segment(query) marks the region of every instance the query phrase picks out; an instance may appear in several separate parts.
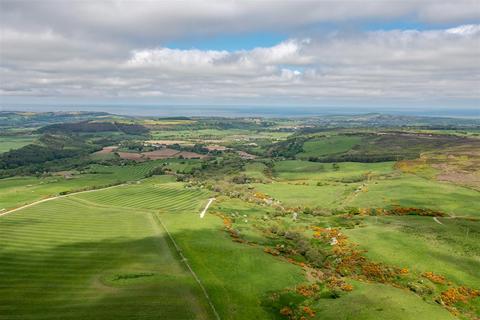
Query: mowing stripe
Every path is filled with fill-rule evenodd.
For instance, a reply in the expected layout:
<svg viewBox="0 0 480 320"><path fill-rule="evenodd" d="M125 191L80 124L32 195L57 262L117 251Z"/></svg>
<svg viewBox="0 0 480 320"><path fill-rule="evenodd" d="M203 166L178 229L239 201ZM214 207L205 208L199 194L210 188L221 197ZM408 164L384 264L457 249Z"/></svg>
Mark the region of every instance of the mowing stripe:
<svg viewBox="0 0 480 320"><path fill-rule="evenodd" d="M216 309L207 292L201 281L191 267L186 258L183 254L180 248L177 244L172 236L166 227L163 223L158 214L152 214L155 220L159 222L168 235L177 252L185 264L196 281L199 285L205 296L217 320L221 320L220 316L219 315L216 310Z"/></svg>
<svg viewBox="0 0 480 320"><path fill-rule="evenodd" d="M40 200L20 207L10 210L0 214L0 217L32 206L45 202L61 198L64 198L73 195L98 191L114 188L125 185L126 184L120 184L118 185L102 188L91 190L81 191L68 194L64 195L57 196Z"/></svg>

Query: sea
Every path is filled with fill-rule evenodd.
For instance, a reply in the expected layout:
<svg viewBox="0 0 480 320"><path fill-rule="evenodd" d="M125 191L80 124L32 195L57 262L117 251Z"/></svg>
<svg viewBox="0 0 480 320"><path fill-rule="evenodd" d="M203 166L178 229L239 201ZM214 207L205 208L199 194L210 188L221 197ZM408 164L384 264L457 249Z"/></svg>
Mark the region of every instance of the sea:
<svg viewBox="0 0 480 320"><path fill-rule="evenodd" d="M119 115L136 116L171 117L180 116L231 117L257 117L276 118L307 117L333 115L357 115L373 113L377 113L394 115L415 116L445 117L454 118L473 118L480 119L480 107L476 108L428 107L429 108L409 107L350 107L334 106L330 107L300 106L260 106L244 105L240 106L200 105L137 105L133 104L117 105L85 105L67 104L63 105L57 104L53 105L43 104L16 104L12 105L0 105L0 111L52 112L57 111L69 112L70 111L101 111Z"/></svg>

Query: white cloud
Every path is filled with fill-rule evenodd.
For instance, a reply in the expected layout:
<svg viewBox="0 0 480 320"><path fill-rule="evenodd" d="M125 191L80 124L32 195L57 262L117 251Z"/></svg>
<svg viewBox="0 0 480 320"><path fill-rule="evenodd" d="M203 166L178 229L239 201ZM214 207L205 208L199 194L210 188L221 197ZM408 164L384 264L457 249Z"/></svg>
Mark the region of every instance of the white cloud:
<svg viewBox="0 0 480 320"><path fill-rule="evenodd" d="M451 34L466 35L474 35L480 33L480 25L476 25L470 24L468 25L464 25L454 28L447 29L446 32Z"/></svg>
<svg viewBox="0 0 480 320"><path fill-rule="evenodd" d="M449 99L476 101L480 98L480 25L469 22L480 18L479 1L456 1L454 5L441 1L260 1L196 1L188 2L112 1L85 2L37 1L5 1L0 1L0 94L4 96L99 97L121 97L161 99L199 103L203 101L289 101L302 103L306 101L398 101L431 103ZM184 50L165 47L169 40L185 37L202 37L255 31L285 31L293 37L274 46L233 51L188 49ZM379 22L408 16L422 22L467 22L451 28L424 30L401 30L362 32L311 32L310 26L323 23L355 25L361 21Z"/></svg>

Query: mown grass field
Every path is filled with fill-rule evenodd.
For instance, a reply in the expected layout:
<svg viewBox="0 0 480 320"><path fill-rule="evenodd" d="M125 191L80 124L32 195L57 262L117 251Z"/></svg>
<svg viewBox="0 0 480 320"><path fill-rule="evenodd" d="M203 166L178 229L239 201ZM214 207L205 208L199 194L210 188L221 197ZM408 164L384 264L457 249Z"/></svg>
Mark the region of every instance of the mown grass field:
<svg viewBox="0 0 480 320"><path fill-rule="evenodd" d="M2 280L0 284L0 319L180 319L211 319L212 315L205 298L194 280L172 249L165 232L155 221L151 212L138 209L105 206L83 201L79 198L70 197L40 204L0 218L0 272ZM194 196L188 199L188 205L201 202L201 198ZM171 195L172 201L179 203L187 200L175 199L175 195Z"/></svg>
<svg viewBox="0 0 480 320"><path fill-rule="evenodd" d="M208 196L206 191L185 189L182 184L174 182L170 176L146 179L140 183L71 196L28 208L1 218L0 227L3 246L0 250L1 261L10 261L0 264L0 272L10 279L0 290L0 305L10 305L0 309L1 319L39 319L46 318L81 319L95 314L97 318L118 318L211 319L212 315L194 281L185 271L169 245L164 232L152 219L152 214L158 215L172 234L207 289L222 319L269 318L268 313L260 304L267 291L295 284L302 279L301 269L268 256L260 249L233 243L222 230L222 220L212 214L201 220L198 215ZM17 302L29 297L29 307L23 308ZM31 277L37 278L25 287L21 283ZM6 294L14 288L14 296Z"/></svg>
<svg viewBox="0 0 480 320"><path fill-rule="evenodd" d="M102 206L113 206L128 207L134 210L153 209L167 227L186 256L189 262L204 284L222 319L246 319L255 318L264 319L269 317L268 313L262 308L261 303L263 296L267 291L293 284L302 280L301 271L298 267L277 261L264 253L260 248L254 248L233 243L228 236L222 229L222 220L215 216L209 215L200 220L199 214L206 201L200 203L192 201L192 197L207 199L208 194L204 191L183 189L182 184L169 181L169 176L147 180L138 185L132 185L99 192L74 196L81 201L95 203Z"/></svg>
<svg viewBox="0 0 480 320"><path fill-rule="evenodd" d="M69 192L117 183L131 181L135 181L143 178L154 168L160 165L166 161L151 161L127 166L112 166L92 165L89 170L82 174L75 174L70 178L65 178L61 175L57 176L43 177L15 177L0 180L0 210L3 209L13 208L45 198L57 195L63 192ZM168 160L166 165L173 170L190 170L197 166L197 161L193 160L184 161L182 160Z"/></svg>

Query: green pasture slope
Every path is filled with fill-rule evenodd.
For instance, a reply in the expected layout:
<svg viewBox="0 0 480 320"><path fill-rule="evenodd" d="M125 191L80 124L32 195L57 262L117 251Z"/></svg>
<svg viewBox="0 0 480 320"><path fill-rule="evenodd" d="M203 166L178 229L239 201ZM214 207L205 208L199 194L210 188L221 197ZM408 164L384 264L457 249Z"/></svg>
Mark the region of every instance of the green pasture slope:
<svg viewBox="0 0 480 320"><path fill-rule="evenodd" d="M0 248L0 274L9 280L0 286L0 319L83 319L94 314L97 319L151 319L210 319L214 318L198 286L179 261L164 231L152 215L157 215L167 227L207 290L222 319L267 319L272 316L261 306L265 293L299 283L303 278L301 269L265 254L261 249L234 243L223 230L222 220L211 214L200 220L199 214L210 194L198 189L187 189L167 176L145 179L140 183L71 196L37 205L0 218L0 239L4 245ZM29 304L25 307L22 302L28 298Z"/></svg>
<svg viewBox="0 0 480 320"><path fill-rule="evenodd" d="M437 305L427 303L411 292L382 284L351 281L353 285L354 290L338 299L319 299L315 306L318 311L315 319L322 320L364 320L381 319L395 320L418 319L453 320L458 319L444 309Z"/></svg>
<svg viewBox="0 0 480 320"><path fill-rule="evenodd" d="M205 191L184 189L180 183L163 181L157 178L147 180L138 185L131 185L93 193L84 194L73 196L80 201L107 207L127 207L133 210L148 210L157 214L170 232L204 285L222 319L267 319L271 317L261 304L264 295L271 290L279 289L301 282L302 278L302 270L296 266L279 261L264 253L261 248L256 248L232 242L230 238L223 230L222 220L214 215L208 215L200 220L199 214L206 201L199 206L197 202L192 201L192 196L205 199L210 195ZM215 210L215 206L210 211Z"/></svg>
<svg viewBox="0 0 480 320"><path fill-rule="evenodd" d="M272 292L293 287L306 281L303 269L265 253L261 244L264 238L252 224L263 219L267 209L236 200L218 198L203 219L198 216L211 193L203 189L187 188L170 176L157 176L114 188L73 195L27 208L0 218L0 319L86 319L95 315L95 319L215 319L202 291L176 253L160 221L166 226L207 291L221 319L281 319L262 304ZM371 259L421 272L430 271L442 274L461 284L478 287L476 268L478 264L478 229L466 220L441 218L442 226L431 218L409 217L366 217L363 222L364 227L344 230L351 239L367 250ZM372 177L368 184L383 183L410 176L399 175L390 163L361 164L339 163L339 168L316 163L284 161L275 166L275 183L254 185L300 203L329 203L332 208L351 194L355 188L364 182L340 182L369 173ZM318 299L316 319L455 319L445 309L425 301L409 291L379 284L352 282L354 290L338 299ZM242 216L234 226L249 239L261 243L257 246L234 242L224 228L223 223L217 212L225 214L236 212ZM94 167L89 175L110 177L119 173L131 181L149 171L142 164L129 168L138 173L123 172L121 167ZM248 175L263 178L264 165L254 164L246 167ZM22 187L27 187L20 180L10 179L4 190L11 190L15 181ZM357 196L361 201L370 191ZM450 199L444 190L441 196ZM317 217L326 220L334 217ZM41 184L37 190L47 187Z"/></svg>
<svg viewBox="0 0 480 320"><path fill-rule="evenodd" d="M370 174L374 176L389 174L394 172L394 162L363 163L355 162L342 162L334 164L330 163L322 163L297 160L287 160L276 162L273 169L275 177L279 180L300 180L331 181L356 178L366 174Z"/></svg>
<svg viewBox="0 0 480 320"><path fill-rule="evenodd" d="M156 222L153 210L143 210L118 204L114 206L96 205L89 197L72 196L36 205L0 218L0 274L2 280L0 284L0 319L213 319L213 314L200 288L172 248L165 230ZM195 193L189 194L185 193L170 194L164 198L153 196L148 199L150 203L158 203L163 210L192 209L200 205L206 196ZM162 194L167 189L158 188L158 195ZM143 201L138 198L131 201Z"/></svg>
<svg viewBox="0 0 480 320"><path fill-rule="evenodd" d="M355 186L345 186L344 184L332 183L322 186L318 186L314 184L300 185L289 183L274 182L276 183L262 184L254 184L255 189L268 195L277 200L279 200L285 205L289 207L303 206L329 208L330 209L341 207L343 202L347 197L351 193L355 190Z"/></svg>
<svg viewBox="0 0 480 320"><path fill-rule="evenodd" d="M347 229L343 230L351 240L360 244L362 249L367 249L367 256L371 259L400 267L407 267L411 270L417 271L421 273L430 271L444 276L458 284L480 289L480 279L478 271L480 267L480 250L478 246L480 239L480 222L461 219L438 218L441 224L437 223L430 217L403 216L405 217L368 217L364 220L365 224L364 228Z"/></svg>
<svg viewBox="0 0 480 320"><path fill-rule="evenodd" d="M347 151L362 141L361 137L351 136L332 136L328 137L314 138L305 142L303 146L303 151L296 156L301 159L305 159L311 157L318 157L342 153Z"/></svg>
<svg viewBox="0 0 480 320"><path fill-rule="evenodd" d="M33 142L36 138L37 137L32 135L29 135L25 136L0 136L0 153L3 153L11 150L20 148Z"/></svg>
<svg viewBox="0 0 480 320"><path fill-rule="evenodd" d="M314 319L331 320L363 319L367 320L376 319L391 319L395 320L416 319L455 319L448 311L433 303L428 303L413 293L406 290L395 288L391 286L366 282L360 282L350 279L346 280L354 286L354 290L336 299L320 297L316 300L315 307L316 315ZM233 228L239 232L244 239L256 242L259 246L266 245L271 246L270 239L260 232L257 227L265 227L271 224L275 225L277 223L293 230L302 230L312 223L319 217L301 217L299 221L293 222L288 218L266 218L270 209L246 203L240 200L224 198L211 209L220 211L227 216L235 216ZM288 287L292 288L292 282L275 278L278 276L285 277L286 272L280 269L266 277L271 284L265 283L273 291ZM248 244L238 245L238 250L243 249L246 253L251 250ZM256 273L263 273L265 266L259 261ZM257 280L257 290L265 280L262 275L261 280ZM238 274L243 278L250 277L250 272L246 275ZM330 218L324 217L327 224L331 222ZM264 319L277 319L274 315ZM238 261L248 259L246 255ZM289 265L283 262L285 269ZM223 262L225 258L218 256ZM272 257L273 262L279 260ZM309 224L302 224L308 220ZM306 281L305 275L302 282Z"/></svg>
<svg viewBox="0 0 480 320"><path fill-rule="evenodd" d="M396 205L407 207L427 208L444 212L453 216L459 216L480 217L480 192L472 189L400 172L394 169L394 162L366 163L341 162L334 165L327 163L322 163L294 160L276 162L274 169L274 175L276 182L269 184L255 184L255 188L283 202L289 206L305 205L332 208L346 206L365 208L389 208ZM354 192L362 185L366 187L360 192Z"/></svg>
<svg viewBox="0 0 480 320"><path fill-rule="evenodd" d="M101 187L106 185L138 180L143 178L154 168L160 165L166 161L150 161L148 162L125 166L114 166L92 165L86 173L73 175L72 177L67 179L62 176L38 177L15 177L0 180L0 210L12 208L27 204L48 197L54 196L64 192L72 192L95 187ZM173 160L168 160L168 167L174 170L190 170L196 166L197 162L190 160L185 161Z"/></svg>
<svg viewBox="0 0 480 320"><path fill-rule="evenodd" d="M399 205L405 207L413 207L428 208L444 212L453 216L461 216L480 217L480 192L475 190L443 182L423 178L409 174L404 174L397 177L392 177L388 179L376 180L368 185L368 192L361 192L349 205L361 207L389 207L395 205Z"/></svg>

